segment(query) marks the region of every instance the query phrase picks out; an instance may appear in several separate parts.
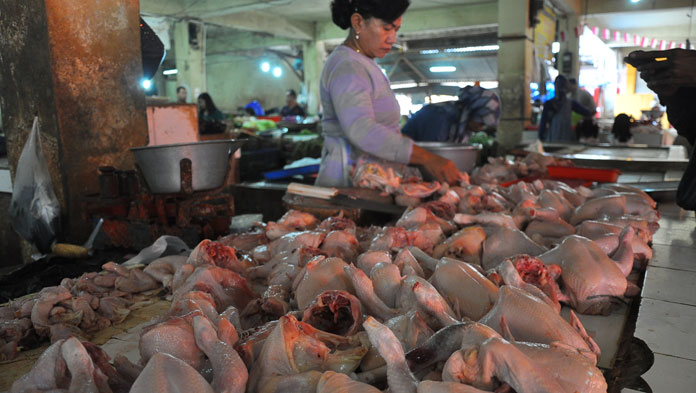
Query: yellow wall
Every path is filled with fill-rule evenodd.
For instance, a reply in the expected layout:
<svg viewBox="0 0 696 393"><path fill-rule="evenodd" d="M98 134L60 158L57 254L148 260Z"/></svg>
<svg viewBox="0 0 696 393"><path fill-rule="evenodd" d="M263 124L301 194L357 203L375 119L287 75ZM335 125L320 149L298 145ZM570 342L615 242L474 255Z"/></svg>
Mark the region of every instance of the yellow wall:
<svg viewBox="0 0 696 393"><path fill-rule="evenodd" d="M621 89L622 93L617 95L614 111L615 116L622 113L625 113L632 116L637 120L641 119L642 112L640 111L650 109L652 103L655 98L654 94L635 94L635 88L637 73L636 68L627 64L626 67L626 84L625 89ZM669 128L669 123L666 114L662 118L661 122L664 129Z"/></svg>

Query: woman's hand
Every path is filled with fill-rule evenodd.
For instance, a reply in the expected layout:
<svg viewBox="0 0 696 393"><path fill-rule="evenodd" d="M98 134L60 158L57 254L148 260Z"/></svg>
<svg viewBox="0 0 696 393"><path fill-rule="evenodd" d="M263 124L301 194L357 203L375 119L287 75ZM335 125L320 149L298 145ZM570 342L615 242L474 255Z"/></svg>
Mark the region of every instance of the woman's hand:
<svg viewBox="0 0 696 393"><path fill-rule="evenodd" d="M455 165L451 160L444 158L429 151L414 144L411 156L410 163L423 166L429 174L431 174L437 180L441 182L445 182L453 185L461 179L462 175Z"/></svg>

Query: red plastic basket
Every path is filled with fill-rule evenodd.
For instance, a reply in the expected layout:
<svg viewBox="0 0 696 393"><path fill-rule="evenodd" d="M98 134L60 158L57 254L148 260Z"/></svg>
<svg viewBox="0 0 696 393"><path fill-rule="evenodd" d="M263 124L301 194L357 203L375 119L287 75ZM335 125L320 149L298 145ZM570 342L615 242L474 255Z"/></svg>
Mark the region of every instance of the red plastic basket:
<svg viewBox="0 0 696 393"><path fill-rule="evenodd" d="M570 179L590 181L594 182L615 183L618 179L621 172L617 169L605 169L580 167L547 166L548 173L548 177L552 179Z"/></svg>

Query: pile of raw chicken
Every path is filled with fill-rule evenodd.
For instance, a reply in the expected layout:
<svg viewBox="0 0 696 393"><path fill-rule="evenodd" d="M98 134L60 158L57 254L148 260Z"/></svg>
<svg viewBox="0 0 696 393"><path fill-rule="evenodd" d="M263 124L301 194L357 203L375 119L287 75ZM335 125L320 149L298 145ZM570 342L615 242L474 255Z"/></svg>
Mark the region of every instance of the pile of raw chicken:
<svg viewBox="0 0 696 393"><path fill-rule="evenodd" d="M93 392L379 392L387 387L390 392L604 392L608 386L596 365L601 350L572 311L568 321L560 315L561 303L582 314L605 314L639 291L626 277L651 257L650 241L659 220L654 200L640 191L615 184L591 189L548 180L520 182L506 188L488 180L469 185L465 178L459 186L422 186L417 197L421 203L408 209L391 227L361 227L340 215L321 221L308 213L290 210L279 220L213 241L204 240L187 256L173 255L154 260L142 269L108 263L101 274L86 274L1 309L0 337L11 347L28 334L51 339L52 343L28 374L14 382L11 392L62 390ZM134 364L121 355L112 360L97 346L78 338L81 334L123 319L137 293L163 289L170 295L171 310L142 331L139 342L140 360ZM471 179L496 177L481 170Z"/></svg>

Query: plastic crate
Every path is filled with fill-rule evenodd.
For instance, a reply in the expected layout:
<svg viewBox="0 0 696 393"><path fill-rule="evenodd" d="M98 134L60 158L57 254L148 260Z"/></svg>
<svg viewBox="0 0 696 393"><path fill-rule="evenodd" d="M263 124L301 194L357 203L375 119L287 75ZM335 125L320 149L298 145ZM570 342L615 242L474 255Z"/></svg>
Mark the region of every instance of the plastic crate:
<svg viewBox="0 0 696 393"><path fill-rule="evenodd" d="M597 168L575 167L549 166L547 167L548 173L548 177L552 179L568 179L581 180L606 183L616 183L621 172L617 169L603 169Z"/></svg>

